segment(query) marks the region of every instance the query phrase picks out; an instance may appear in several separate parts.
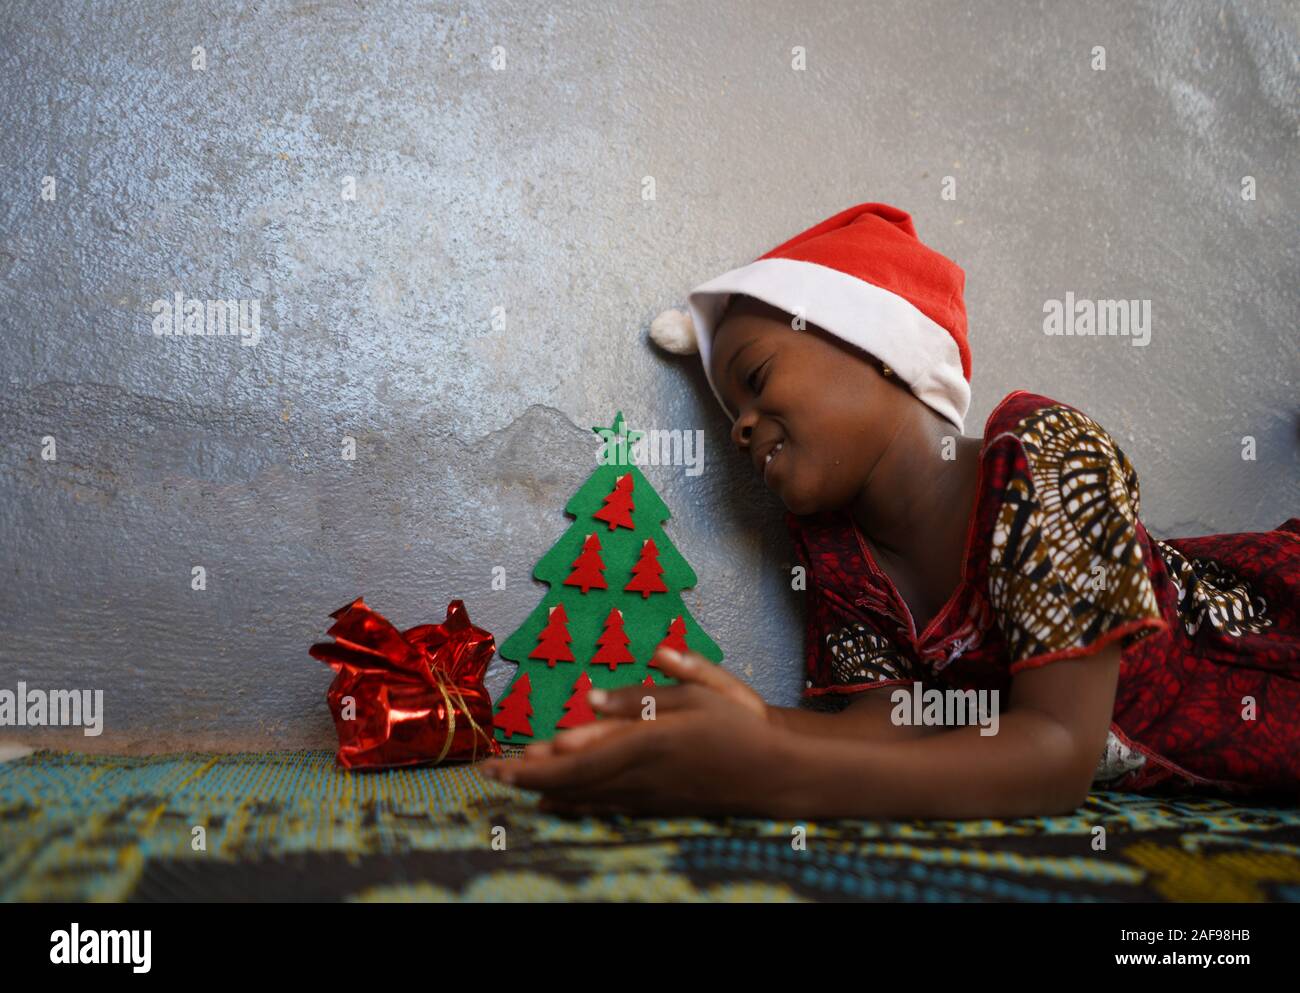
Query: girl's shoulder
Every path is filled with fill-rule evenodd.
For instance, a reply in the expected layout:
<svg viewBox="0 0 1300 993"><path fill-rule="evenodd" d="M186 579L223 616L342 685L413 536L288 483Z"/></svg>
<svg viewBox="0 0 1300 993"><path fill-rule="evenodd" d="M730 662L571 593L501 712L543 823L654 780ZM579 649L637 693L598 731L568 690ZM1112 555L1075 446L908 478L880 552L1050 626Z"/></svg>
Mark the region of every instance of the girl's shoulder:
<svg viewBox="0 0 1300 993"><path fill-rule="evenodd" d="M1101 423L1078 406L1041 394L1023 390L1017 390L1008 394L993 408L985 424L984 441L986 447L1007 436L1033 442L1041 447L1042 442L1067 434L1090 434L1114 444L1115 440Z"/></svg>
<svg viewBox="0 0 1300 993"><path fill-rule="evenodd" d="M1006 639L1011 673L1061 658L1077 656L1120 637L1127 644L1166 627L1151 575L1153 553L1139 517L1140 499L1137 473L1113 435L1096 420L1073 405L1022 390L1006 396L989 417L982 453L982 509L981 584Z"/></svg>
<svg viewBox="0 0 1300 993"><path fill-rule="evenodd" d="M1082 498L1087 505L1102 500L1120 504L1130 517L1136 518L1140 511L1140 487L1138 474L1115 436L1102 424L1077 406L1030 391L1018 390L1006 395L995 407L986 421L981 453L984 489L991 487L1000 492L1009 487L1022 497L1029 496L1057 505Z"/></svg>

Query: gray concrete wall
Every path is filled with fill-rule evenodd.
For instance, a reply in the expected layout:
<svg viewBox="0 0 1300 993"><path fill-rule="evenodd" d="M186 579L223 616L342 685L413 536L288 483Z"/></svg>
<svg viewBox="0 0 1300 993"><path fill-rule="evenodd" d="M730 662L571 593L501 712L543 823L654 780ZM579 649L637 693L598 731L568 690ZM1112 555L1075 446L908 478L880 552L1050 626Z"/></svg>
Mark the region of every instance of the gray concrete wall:
<svg viewBox="0 0 1300 993"><path fill-rule="evenodd" d="M634 3L369 3L41 3L0 6L0 370L1 687L103 688L107 723L102 737L0 729L0 738L97 749L331 746L334 734L323 700L331 672L305 654L337 607L359 594L402 626L441 618L448 599L464 597L473 620L505 639L543 596L530 570L570 522L561 508L591 469L592 431L621 408L634 427L706 431L706 471L645 470L674 513L667 529L701 577L689 603L738 671L773 702L793 704L802 685L800 607L785 582L790 551L779 505L727 444L727 423L695 365L658 354L645 340L649 319L701 283L850 204L879 199L911 210L922 237L965 267L974 367L970 436L1007 391L1029 388L1083 408L1119 438L1140 473L1144 520L1157 536L1271 528L1297 511L1297 9L1288 3ZM1042 304L1067 292L1153 301L1152 342L1044 336ZM174 296L261 300L261 339L155 337L151 303ZM497 659L488 683L499 694L513 667ZM192 566L207 568L207 591L191 591ZM1244 435L1258 439L1258 461L1241 460ZM356 461L339 457L344 435L358 439ZM506 568L507 589L491 590L492 566ZM1257 199L1242 200L1242 176L1256 177ZM56 438L57 461L41 459L43 437ZM791 68L793 47L805 46L807 70ZM1106 47L1106 69L1091 68L1093 46ZM41 199L43 176L54 176L56 199ZM955 177L957 199L941 198L944 176Z"/></svg>

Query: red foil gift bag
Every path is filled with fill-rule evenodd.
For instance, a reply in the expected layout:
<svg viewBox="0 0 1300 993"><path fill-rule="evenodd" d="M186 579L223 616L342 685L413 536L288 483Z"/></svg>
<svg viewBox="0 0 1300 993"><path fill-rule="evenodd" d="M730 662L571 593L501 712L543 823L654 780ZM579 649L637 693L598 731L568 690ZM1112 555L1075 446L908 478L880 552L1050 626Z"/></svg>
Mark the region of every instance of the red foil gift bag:
<svg viewBox="0 0 1300 993"><path fill-rule="evenodd" d="M327 697L339 738L338 762L348 769L371 769L472 760L503 754L493 732L492 702L484 684L485 671L496 649L493 634L472 625L461 599L450 602L444 623L420 625L401 632L359 598L329 616L337 620L327 633L336 641L313 644L308 653L336 670Z"/></svg>

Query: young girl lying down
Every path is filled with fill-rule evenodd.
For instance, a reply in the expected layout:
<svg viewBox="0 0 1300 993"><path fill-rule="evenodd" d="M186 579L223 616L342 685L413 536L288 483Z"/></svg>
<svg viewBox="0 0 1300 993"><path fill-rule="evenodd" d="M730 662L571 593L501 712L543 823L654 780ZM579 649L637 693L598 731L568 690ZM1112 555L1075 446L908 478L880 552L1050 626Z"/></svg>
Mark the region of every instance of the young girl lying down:
<svg viewBox="0 0 1300 993"><path fill-rule="evenodd" d="M698 347L709 383L733 422L731 440L788 510L786 520L807 579L806 696L847 700L838 712L770 706L743 681L698 655L661 649L656 663L679 683L589 694L600 719L527 748L524 757L480 764L488 774L542 794L541 809L567 813L744 814L775 817L960 818L1058 814L1077 809L1093 786L1134 791L1185 790L1300 795L1300 517L1271 531L1163 540L1151 538L1139 518L1139 477L1113 437L1076 407L1018 389L1000 400L977 437L964 437L970 369L961 268L918 241L908 214L885 204L861 204L831 217L747 265L705 283L690 294L690 319L656 322L656 339L679 352Z"/></svg>

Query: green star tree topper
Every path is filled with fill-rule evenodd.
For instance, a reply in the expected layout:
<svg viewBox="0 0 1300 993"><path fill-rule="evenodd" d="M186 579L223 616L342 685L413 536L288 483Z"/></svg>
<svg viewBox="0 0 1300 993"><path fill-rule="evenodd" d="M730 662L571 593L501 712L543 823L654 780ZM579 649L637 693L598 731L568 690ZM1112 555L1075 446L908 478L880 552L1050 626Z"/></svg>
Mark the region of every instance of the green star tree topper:
<svg viewBox="0 0 1300 993"><path fill-rule="evenodd" d="M636 684L671 684L676 682L649 663L660 644L691 649L718 664L723 652L694 620L679 594L697 583L697 575L662 530L671 513L630 457L643 432L629 431L620 411L611 427L592 428L603 440L596 469L564 508L575 522L537 564L533 576L551 586L549 592L524 623L499 646L500 656L518 664L518 671L493 711L497 740L523 744L552 738L558 731L597 719L585 697L592 687L611 689Z"/></svg>

